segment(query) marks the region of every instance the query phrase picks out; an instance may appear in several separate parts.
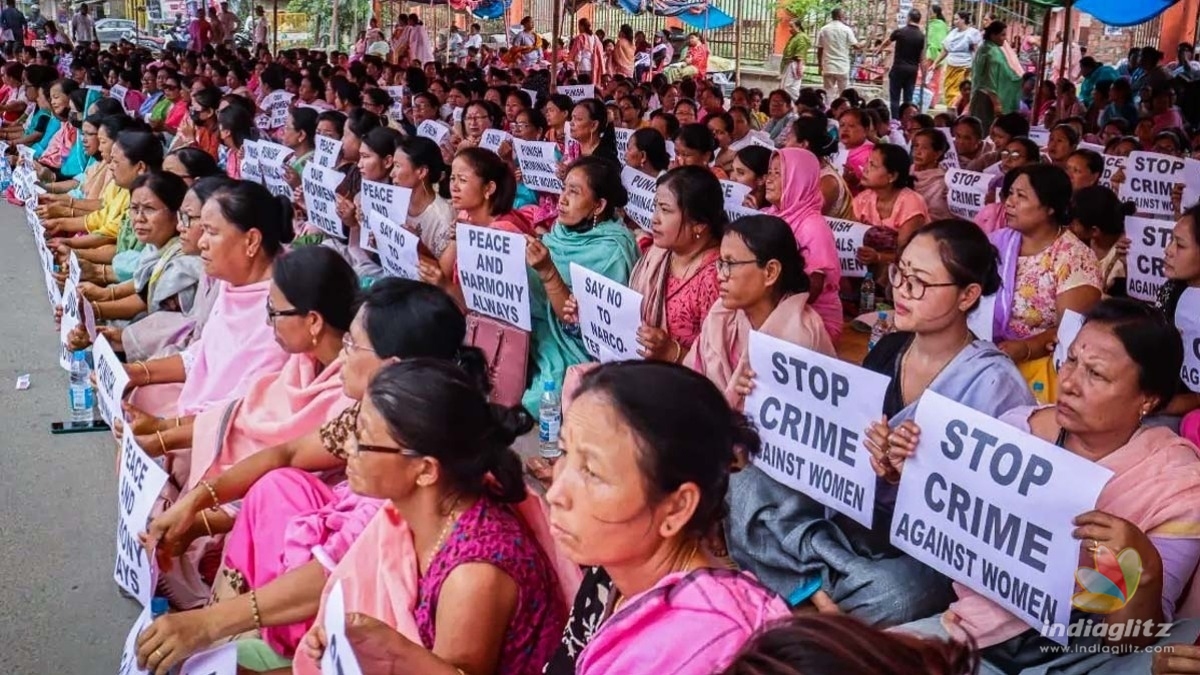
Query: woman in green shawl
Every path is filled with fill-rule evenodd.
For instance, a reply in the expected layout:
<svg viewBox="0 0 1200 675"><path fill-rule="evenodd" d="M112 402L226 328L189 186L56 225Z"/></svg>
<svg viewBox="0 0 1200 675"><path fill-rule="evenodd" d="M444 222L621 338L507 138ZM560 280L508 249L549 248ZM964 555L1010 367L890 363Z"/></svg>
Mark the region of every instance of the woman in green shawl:
<svg viewBox="0 0 1200 675"><path fill-rule="evenodd" d="M984 29L982 42L976 54L972 70L972 93L969 113L980 120L986 134L997 115L1013 112L1018 109L1021 91L1021 75L1010 63L1004 49L1007 39L1007 27L1003 22L994 21Z"/></svg>
<svg viewBox="0 0 1200 675"><path fill-rule="evenodd" d="M536 414L545 381L553 381L560 392L567 367L590 361L572 306L569 264L574 263L620 284L626 284L638 254L634 238L618 217L617 211L626 205L628 195L621 181L619 166L609 160L590 156L578 159L569 167L564 179L564 189L558 203L558 218L550 232L539 241L530 236L527 252L530 275L530 291L532 326L530 357L531 386L522 399L526 409Z"/></svg>
<svg viewBox="0 0 1200 675"><path fill-rule="evenodd" d="M926 82L932 83L932 87L936 90L938 84L941 80L936 63L943 49L942 45L949 32L949 27L945 19L941 5L936 3L930 6L930 17L927 21L926 30L926 44L924 77ZM933 101L929 101L926 105L932 106L938 95L935 90ZM922 82L918 86L919 91L924 89L926 83Z"/></svg>
<svg viewBox="0 0 1200 675"><path fill-rule="evenodd" d="M798 97L801 89L805 70L805 60L811 46L811 38L805 31L799 19L794 19L789 25L791 35L783 50L781 62L781 80L780 87L794 98Z"/></svg>

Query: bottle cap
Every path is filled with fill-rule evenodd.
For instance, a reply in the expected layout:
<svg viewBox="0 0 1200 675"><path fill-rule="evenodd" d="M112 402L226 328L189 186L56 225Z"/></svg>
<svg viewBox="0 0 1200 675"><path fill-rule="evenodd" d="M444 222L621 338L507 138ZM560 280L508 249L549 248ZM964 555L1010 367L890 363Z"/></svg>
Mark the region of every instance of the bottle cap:
<svg viewBox="0 0 1200 675"><path fill-rule="evenodd" d="M169 603L167 598L160 596L156 596L152 598L151 607L151 615L157 617L168 613L169 609Z"/></svg>
<svg viewBox="0 0 1200 675"><path fill-rule="evenodd" d="M1045 390L1045 384L1040 381L1036 381L1032 385L1032 389L1036 392Z"/></svg>
<svg viewBox="0 0 1200 675"><path fill-rule="evenodd" d="M555 382L552 380L545 380L543 384L543 391L553 392L556 388Z"/></svg>
<svg viewBox="0 0 1200 675"><path fill-rule="evenodd" d="M879 311L877 314L877 318L882 320L886 320L888 317L888 315L886 311Z"/></svg>

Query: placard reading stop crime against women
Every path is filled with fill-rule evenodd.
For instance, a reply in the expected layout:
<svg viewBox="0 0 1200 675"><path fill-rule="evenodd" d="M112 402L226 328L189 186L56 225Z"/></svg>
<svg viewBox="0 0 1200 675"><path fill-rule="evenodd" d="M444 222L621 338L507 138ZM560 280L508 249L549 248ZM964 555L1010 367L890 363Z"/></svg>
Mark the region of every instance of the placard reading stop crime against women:
<svg viewBox="0 0 1200 675"><path fill-rule="evenodd" d="M168 478L167 473L138 446L131 428L127 424L124 428L118 490L118 524L116 546L116 561L113 576L118 585L145 606L149 605L154 592L155 581L152 557L140 543L138 535L145 531L151 511Z"/></svg>
<svg viewBox="0 0 1200 675"><path fill-rule="evenodd" d="M635 291L575 263L570 263L570 271L572 291L578 303L579 326L588 352L603 362L639 359L637 337L637 332L641 324L641 309L643 296Z"/></svg>
<svg viewBox="0 0 1200 675"><path fill-rule="evenodd" d="M656 179L632 167L625 166L622 170L621 176L622 182L628 193L628 200L625 210L626 215L643 230L650 231L654 211L657 183Z"/></svg>
<svg viewBox="0 0 1200 675"><path fill-rule="evenodd" d="M954 216L973 221L983 207L990 178L987 174L955 168L946 171L945 181L947 190L947 201L949 209Z"/></svg>
<svg viewBox="0 0 1200 675"><path fill-rule="evenodd" d="M1072 537L1073 518L1094 508L1098 495L1113 473L1108 469L929 390L919 402L915 421L922 431L914 457L905 462L897 496L891 531L891 543L925 564L989 598L1038 630L1046 623L1069 624L1081 543ZM1066 636L1051 638L1065 644Z"/></svg>
<svg viewBox="0 0 1200 675"><path fill-rule="evenodd" d="M745 401L744 411L754 421L763 441L762 450L751 461L775 480L794 489L870 528L872 524L877 476L871 467L869 453L864 446L863 430L880 416L889 378L756 331L749 339L749 365L756 375L755 388Z"/></svg>
<svg viewBox="0 0 1200 675"><path fill-rule="evenodd" d="M1149 152L1137 151L1130 154L1125 163L1125 181L1121 186L1119 198L1135 202L1138 216L1162 216L1173 217L1174 211L1172 192L1175 185L1181 183L1194 187L1200 180L1200 162L1187 158L1181 158Z"/></svg>
<svg viewBox="0 0 1200 675"><path fill-rule="evenodd" d="M868 268L857 260L857 251L863 247L866 234L870 230L870 226L852 221L833 218L826 218L833 233L840 264L842 277L851 278L864 278Z"/></svg>
<svg viewBox="0 0 1200 675"><path fill-rule="evenodd" d="M1190 391L1200 393L1200 289L1188 288L1182 294L1177 305L1175 316L1175 323L1181 334L1184 350L1184 359L1181 375L1183 381Z"/></svg>
<svg viewBox="0 0 1200 675"><path fill-rule="evenodd" d="M93 357L95 372L97 396L96 395L97 408L103 420L112 428L114 417L123 417L121 402L124 391L129 382L129 377L122 364L116 356L107 339L102 334L95 339L93 346Z"/></svg>
<svg viewBox="0 0 1200 675"><path fill-rule="evenodd" d="M460 282L468 309L506 322L527 331L531 330L529 283L526 261L526 239L521 235L459 222L457 232L457 258Z"/></svg>
<svg viewBox="0 0 1200 675"><path fill-rule="evenodd" d="M1165 247L1173 234L1173 223L1165 220L1137 217L1126 217L1125 222L1126 234L1131 241L1127 257L1127 291L1129 296L1144 301L1154 301L1165 279L1164 262Z"/></svg>
<svg viewBox="0 0 1200 675"><path fill-rule="evenodd" d="M515 155L522 174L522 182L533 191L561 194L563 190L563 184L557 175L558 162L556 146L554 142L542 142L524 141L514 138L513 142Z"/></svg>

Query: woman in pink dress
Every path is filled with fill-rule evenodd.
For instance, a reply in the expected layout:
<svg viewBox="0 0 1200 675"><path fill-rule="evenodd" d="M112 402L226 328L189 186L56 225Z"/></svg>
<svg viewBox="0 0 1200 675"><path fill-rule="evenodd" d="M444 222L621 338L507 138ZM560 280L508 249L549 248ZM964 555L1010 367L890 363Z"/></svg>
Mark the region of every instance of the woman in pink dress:
<svg viewBox="0 0 1200 675"><path fill-rule="evenodd" d="M898 250L903 248L916 229L930 220L927 206L923 197L913 189L914 182L910 173L911 159L903 147L890 144L880 144L874 148L863 171L862 185L865 189L853 199L855 220L873 227L857 254L858 261L866 265L894 262Z"/></svg>

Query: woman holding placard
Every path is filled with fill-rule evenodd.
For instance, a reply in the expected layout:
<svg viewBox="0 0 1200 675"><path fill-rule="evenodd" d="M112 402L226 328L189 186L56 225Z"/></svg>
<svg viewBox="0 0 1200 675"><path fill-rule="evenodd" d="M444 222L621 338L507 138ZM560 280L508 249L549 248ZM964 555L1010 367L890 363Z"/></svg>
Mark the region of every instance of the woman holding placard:
<svg viewBox="0 0 1200 675"><path fill-rule="evenodd" d="M765 185L771 161L774 155L774 151L760 145L753 144L742 148L736 152L731 168L729 180L746 186L752 189L746 198L745 206L756 209L763 209L770 205L765 196Z"/></svg>
<svg viewBox="0 0 1200 675"><path fill-rule="evenodd" d="M1044 401L1055 401L1055 379L1050 360L1061 316L1068 309L1084 315L1100 299L1102 283L1095 254L1069 230L1071 185L1067 174L1059 167L1039 164L1019 168L1009 173L1013 178L1012 189L1005 202L1008 226L993 233L992 238L1000 252L1003 284L995 304L993 341L1018 364L1027 380Z"/></svg>
<svg viewBox="0 0 1200 675"><path fill-rule="evenodd" d="M417 234L424 245L440 260L444 271L448 274L455 261L442 259L452 240L454 231L454 211L446 197L445 178L448 172L441 155L441 150L434 141L421 137L408 137L400 140L394 152L390 178L393 184L411 190L406 227Z"/></svg>
<svg viewBox="0 0 1200 675"><path fill-rule="evenodd" d="M719 245L727 220L721 184L706 167L679 167L669 171L660 179L655 196L655 207L651 222L652 245L634 267L629 285L643 296L642 325L638 330L639 352L644 358L679 363L689 351L699 334L701 324L719 297L716 264L719 254Z"/></svg>
<svg viewBox="0 0 1200 675"><path fill-rule="evenodd" d="M928 209L923 197L913 189L915 183L910 173L912 161L907 151L901 146L881 142L872 150L862 173L861 184L864 190L853 199L854 220L869 225L873 228L864 239L864 244L857 252L857 260L865 266L893 261L897 252L905 246L915 230L929 221Z"/></svg>
<svg viewBox="0 0 1200 675"><path fill-rule="evenodd" d="M1187 209L1176 223L1164 253L1164 273L1167 279L1160 289L1156 305L1183 334L1185 344L1190 345L1188 341L1200 337L1192 327L1200 304L1193 304L1200 291L1191 290L1200 288L1200 203ZM1186 415L1181 422L1181 433L1194 442L1200 440L1200 414L1192 412L1200 408L1200 393L1193 391L1200 388L1200 383L1192 382L1180 388L1179 392L1167 405L1162 414L1175 416ZM1179 310L1186 293L1187 298L1182 315Z"/></svg>
<svg viewBox="0 0 1200 675"><path fill-rule="evenodd" d="M502 109L497 105L488 101L473 100L465 107L461 123L461 131L457 128L452 144L456 150L478 146L486 129L502 129L504 125L504 114Z"/></svg>
<svg viewBox="0 0 1200 675"><path fill-rule="evenodd" d="M810 282L798 244L787 222L776 216L745 216L728 225L723 236L717 263L721 302L712 308L705 320L699 337L683 363L705 375L721 389L732 407L740 409L744 399L737 386L741 374L747 367L749 336L752 331L758 331L832 357L837 356L822 317L810 303Z"/></svg>
<svg viewBox="0 0 1200 675"><path fill-rule="evenodd" d="M651 128L644 128L633 132L627 145L626 150L625 165L633 168L650 177L658 178L669 169L671 159L666 148L666 142L662 134Z"/></svg>
<svg viewBox="0 0 1200 675"><path fill-rule="evenodd" d="M821 167L819 184L823 199L822 214L830 218L853 219L852 193L842 173L834 164L833 160L839 149L839 141L830 133L829 121L823 114L815 113L796 119L791 128L793 139L789 146L806 149L818 158Z"/></svg>
<svg viewBox="0 0 1200 675"><path fill-rule="evenodd" d="M1158 311L1132 299L1108 299L1093 307L1070 348L1060 374L1060 395L1055 407L1018 407L1000 418L1017 428L1113 471L1100 493L1094 510L1075 516L1073 536L1080 541L1079 562L1081 569L1100 565L1098 556L1128 557L1127 548L1139 554L1140 569L1136 590L1122 605L1093 605L1108 626L1130 626L1148 621L1154 626L1196 616L1193 578L1200 553L1200 464L1196 447L1167 429L1142 425L1144 418L1161 410L1177 391L1184 354L1176 330ZM1054 666L1056 658L1070 664L1073 672L1094 672L1107 661L1115 673L1146 672L1149 652L1118 659L1100 650L1062 652L1024 621L961 583L955 587L958 599L947 612L905 626L903 630L945 638L970 639L981 648L985 672L1014 672L1023 668ZM921 431L911 420L887 437L886 455L892 471L900 472L919 447ZM1144 647L1155 642L1158 630L1107 632L1106 645ZM1072 648L1100 642L1093 630L1089 637L1071 638ZM1097 593L1084 593L1093 603L1117 598ZM1073 621L1083 621L1086 615L1072 612ZM1080 653L1095 654L1080 663Z"/></svg>
<svg viewBox="0 0 1200 675"><path fill-rule="evenodd" d="M638 255L636 243L630 231L618 218L617 212L627 204L628 194L621 181L619 165L597 157L584 157L568 167L563 192L558 201L558 218L553 228L540 241L529 236L526 257L534 274L529 278L532 325L530 358L531 386L524 395L523 402L527 410L536 412L545 382L554 382L557 391L563 391L562 382L568 368L591 360L577 325L577 319L567 306L572 294L570 264L574 263L621 285L626 284Z"/></svg>
<svg viewBox="0 0 1200 675"><path fill-rule="evenodd" d="M842 332L843 312L838 290L841 279L841 266L832 231L821 212L822 196L817 186L820 178L819 163L813 154L803 149L784 148L770 158L765 183L765 199L772 206L763 213L777 216L785 221L791 229L804 263L809 285L807 304L820 315L831 340L836 343Z"/></svg>

